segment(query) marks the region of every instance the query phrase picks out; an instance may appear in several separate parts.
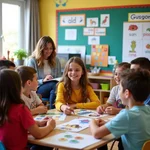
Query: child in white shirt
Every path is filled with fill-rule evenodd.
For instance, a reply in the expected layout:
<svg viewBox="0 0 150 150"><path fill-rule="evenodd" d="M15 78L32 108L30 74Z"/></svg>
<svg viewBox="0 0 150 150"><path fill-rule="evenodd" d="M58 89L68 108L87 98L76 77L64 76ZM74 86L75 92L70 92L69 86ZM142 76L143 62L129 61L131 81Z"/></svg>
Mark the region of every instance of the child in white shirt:
<svg viewBox="0 0 150 150"><path fill-rule="evenodd" d="M22 82L22 88L23 86L22 91L23 93L21 97L25 103L26 105L30 110L32 115L40 114L42 113L46 113L47 111L47 107L44 106L44 105L36 93L37 87L38 87L38 83L37 79L36 70L34 68L26 66L21 66L16 69L16 70L19 74L21 78Z"/></svg>

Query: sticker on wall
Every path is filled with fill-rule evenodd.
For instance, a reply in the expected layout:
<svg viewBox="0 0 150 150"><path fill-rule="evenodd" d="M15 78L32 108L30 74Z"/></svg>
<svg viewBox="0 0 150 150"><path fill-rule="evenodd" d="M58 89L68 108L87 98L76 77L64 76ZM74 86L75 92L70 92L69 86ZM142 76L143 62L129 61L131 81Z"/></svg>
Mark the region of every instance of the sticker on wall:
<svg viewBox="0 0 150 150"><path fill-rule="evenodd" d="M94 35L94 28L84 28L83 31L83 35Z"/></svg>
<svg viewBox="0 0 150 150"><path fill-rule="evenodd" d="M87 18L87 27L98 27L98 18Z"/></svg>
<svg viewBox="0 0 150 150"><path fill-rule="evenodd" d="M108 56L108 64L110 65L114 65L116 61L116 56Z"/></svg>
<svg viewBox="0 0 150 150"><path fill-rule="evenodd" d="M94 35L103 36L107 35L106 34L106 28L95 28L95 32Z"/></svg>
<svg viewBox="0 0 150 150"><path fill-rule="evenodd" d="M69 0L54 0L56 7L62 6L65 7L68 1Z"/></svg>
<svg viewBox="0 0 150 150"><path fill-rule="evenodd" d="M98 36L88 36L88 45L96 45L100 44L100 37Z"/></svg>
<svg viewBox="0 0 150 150"><path fill-rule="evenodd" d="M109 27L110 25L110 15L108 14L101 14L100 19L100 26L103 27Z"/></svg>

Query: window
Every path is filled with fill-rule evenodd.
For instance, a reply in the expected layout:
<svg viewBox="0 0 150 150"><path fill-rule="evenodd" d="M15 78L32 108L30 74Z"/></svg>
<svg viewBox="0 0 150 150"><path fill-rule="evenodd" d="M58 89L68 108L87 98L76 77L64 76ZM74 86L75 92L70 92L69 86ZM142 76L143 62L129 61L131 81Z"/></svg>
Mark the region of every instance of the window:
<svg viewBox="0 0 150 150"><path fill-rule="evenodd" d="M0 23L1 21L0 28L0 56L6 56L4 57L8 58L8 53L7 55L8 49L10 52L10 56L9 58L13 57L13 52L18 49L24 47L24 37L23 39L24 31L24 1L22 0L0 0Z"/></svg>

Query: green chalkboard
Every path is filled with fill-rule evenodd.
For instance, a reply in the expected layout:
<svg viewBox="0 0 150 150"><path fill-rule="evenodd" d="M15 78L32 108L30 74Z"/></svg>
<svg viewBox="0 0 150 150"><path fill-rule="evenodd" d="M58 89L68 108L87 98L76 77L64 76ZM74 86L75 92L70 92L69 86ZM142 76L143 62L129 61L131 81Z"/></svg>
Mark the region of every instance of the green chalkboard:
<svg viewBox="0 0 150 150"><path fill-rule="evenodd" d="M105 44L109 45L109 56L116 56L116 60L117 58L118 62L122 62L122 45L123 39L122 41L123 33L123 22L127 22L128 20L128 13L137 12L150 12L150 5L146 5L148 6L129 6L123 7L101 8L86 9L70 10L63 10L57 11L57 45L85 45L86 47L86 54L91 54L91 45L88 45L88 36L84 36L83 33L83 28L86 27L86 23L85 26L60 26L60 15L69 14L85 14L86 18L92 18L97 17L99 20L99 25L100 23L100 15L103 14L110 14L110 27L106 27L106 36L101 36L100 39L100 44ZM65 29L77 29L77 40L71 41L65 40ZM112 70L112 66L110 65L107 66L109 67L104 67L101 69L106 70Z"/></svg>

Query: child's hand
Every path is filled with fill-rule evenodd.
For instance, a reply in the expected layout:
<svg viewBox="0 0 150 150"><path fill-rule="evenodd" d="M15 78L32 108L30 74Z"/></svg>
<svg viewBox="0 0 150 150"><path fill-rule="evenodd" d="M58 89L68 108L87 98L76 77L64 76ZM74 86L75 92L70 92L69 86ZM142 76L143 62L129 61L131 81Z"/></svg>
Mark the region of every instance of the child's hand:
<svg viewBox="0 0 150 150"><path fill-rule="evenodd" d="M49 126L53 129L52 130L56 127L56 123L54 119L50 118L47 120L47 126Z"/></svg>
<svg viewBox="0 0 150 150"><path fill-rule="evenodd" d="M96 113L103 114L104 113L107 106L105 105L100 105L101 106L98 106L96 111L98 112Z"/></svg>
<svg viewBox="0 0 150 150"><path fill-rule="evenodd" d="M105 124L106 122L103 120L99 118L100 119L95 119L96 122L99 127Z"/></svg>
<svg viewBox="0 0 150 150"><path fill-rule="evenodd" d="M43 82L45 82L49 80L53 79L52 75L48 75L44 78Z"/></svg>
<svg viewBox="0 0 150 150"><path fill-rule="evenodd" d="M38 106L36 109L39 114L47 113L47 109L48 110L46 106Z"/></svg>
<svg viewBox="0 0 150 150"><path fill-rule="evenodd" d="M112 115L118 114L117 113L121 110L112 106L108 106L105 110L106 113Z"/></svg>
<svg viewBox="0 0 150 150"><path fill-rule="evenodd" d="M61 109L66 115L71 115L74 111L74 109L69 106L65 105L63 105L62 104Z"/></svg>
<svg viewBox="0 0 150 150"><path fill-rule="evenodd" d="M42 120L37 122L37 124L39 127L43 127L46 126L47 122L47 120L43 120L45 119Z"/></svg>
<svg viewBox="0 0 150 150"><path fill-rule="evenodd" d="M76 104L71 104L69 105L72 109L76 109Z"/></svg>

